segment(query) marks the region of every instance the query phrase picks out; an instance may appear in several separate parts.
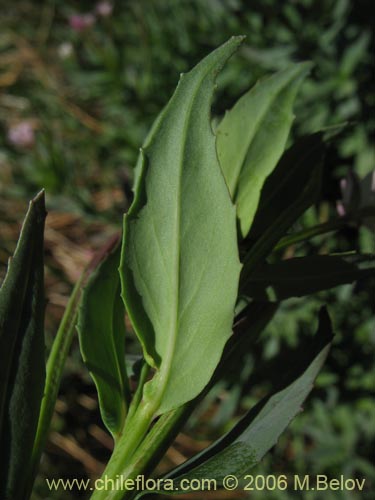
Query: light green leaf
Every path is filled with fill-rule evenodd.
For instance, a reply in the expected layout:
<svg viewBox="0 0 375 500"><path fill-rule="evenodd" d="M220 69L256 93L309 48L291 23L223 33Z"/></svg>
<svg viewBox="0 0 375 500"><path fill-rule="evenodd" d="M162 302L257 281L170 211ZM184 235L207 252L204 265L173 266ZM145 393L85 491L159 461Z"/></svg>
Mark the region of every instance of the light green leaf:
<svg viewBox="0 0 375 500"><path fill-rule="evenodd" d="M173 478L176 489L183 480L206 478L217 480L217 486L222 487L222 481L227 474L236 475L239 479L262 459L265 454L276 444L279 437L292 420L301 410L301 406L307 396L312 389L314 381L326 359L332 339L331 325L327 311L323 308L320 314L319 329L309 345L304 350L304 356L292 363L293 371L275 392L264 398L244 416L232 430L200 453L167 474L166 478Z"/></svg>
<svg viewBox="0 0 375 500"><path fill-rule="evenodd" d="M102 420L115 439L122 431L127 410L130 394L125 364L125 312L120 293L120 278L118 270L120 259L120 246L117 247L98 267L92 274L85 288L79 313L78 328L81 353L85 364L89 370L97 388Z"/></svg>
<svg viewBox="0 0 375 500"><path fill-rule="evenodd" d="M0 464L0 497L8 500L25 500L25 479L30 468L34 437L37 425L44 384L45 372L44 319L45 302L44 297L43 244L44 223L46 214L43 191L30 204L13 258L10 261L8 270L0 291Z"/></svg>
<svg viewBox="0 0 375 500"><path fill-rule="evenodd" d="M363 278L375 276L375 256L349 255L319 255L293 258L270 264L264 264L254 271L241 292L250 297L257 298L265 296L269 291L270 299L281 300L291 297L298 297L308 295L325 290Z"/></svg>
<svg viewBox="0 0 375 500"><path fill-rule="evenodd" d="M219 160L233 199L237 207L237 215L239 220L242 236L245 237L249 231L258 205L261 190L265 180L275 167L284 149L294 117L292 110L294 101L300 85L307 74L310 67L310 63L302 63L288 68L260 82L243 96L238 101L231 110L227 112L216 130L217 136L217 150Z"/></svg>
<svg viewBox="0 0 375 500"><path fill-rule="evenodd" d="M153 405L157 414L161 414L194 398L206 385L219 361L225 343L231 332L240 268L236 239L236 221L235 211L216 156L215 139L210 126L210 108L216 74L242 41L242 36L231 39L207 57L190 72L182 76L173 97L159 117L141 152L143 162L134 203L124 221L124 235L121 268L123 295L126 306L136 332L142 344L147 362L157 370L153 379L146 384L144 390L144 401Z"/></svg>

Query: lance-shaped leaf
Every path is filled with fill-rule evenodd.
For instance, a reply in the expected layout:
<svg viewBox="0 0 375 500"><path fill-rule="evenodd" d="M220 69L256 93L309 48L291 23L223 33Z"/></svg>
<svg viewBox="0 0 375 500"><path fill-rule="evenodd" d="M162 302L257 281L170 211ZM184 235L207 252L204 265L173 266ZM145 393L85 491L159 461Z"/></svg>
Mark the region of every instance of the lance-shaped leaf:
<svg viewBox="0 0 375 500"><path fill-rule="evenodd" d="M320 190L322 169L325 150L325 146L321 133L302 138L294 145L285 152L273 173L268 178L264 184L258 209L247 241L248 249L244 259L244 266L241 278L241 290L251 274L273 249L275 245L293 223L317 200Z"/></svg>
<svg viewBox="0 0 375 500"><path fill-rule="evenodd" d="M46 375L43 398L41 404L37 429L33 449L30 471L27 480L28 485L26 492L30 492L32 488L34 479L46 441L56 402L65 364L73 338L75 332L79 309L81 302L84 288L88 279L92 273L114 247L118 243L119 235L116 235L109 240L107 244L96 253L83 271L79 279L76 283L73 289L61 320L49 354L46 366Z"/></svg>
<svg viewBox="0 0 375 500"><path fill-rule="evenodd" d="M30 466L34 437L37 425L44 384L45 372L44 321L44 307L43 240L45 213L44 193L42 191L30 204L13 258L10 261L7 273L0 291L0 460L1 464L0 481L0 497L13 500L24 499L24 480Z"/></svg>
<svg viewBox="0 0 375 500"><path fill-rule="evenodd" d="M177 490L182 480L207 478L216 480L219 488L225 476L229 474L235 475L239 478L259 462L262 458L276 443L279 437L297 413L301 412L301 405L313 387L313 383L327 356L332 338L331 324L326 310L322 309L320 315L319 328L310 345L306 346L303 356L294 363L295 367L278 389L263 399L244 416L232 430L200 453L172 471L164 477L174 479L175 491L170 493L182 493Z"/></svg>
<svg viewBox="0 0 375 500"><path fill-rule="evenodd" d="M129 390L125 362L125 312L120 293L120 278L118 270L120 259L120 245L111 253L107 257L92 274L84 290L79 315L78 328L81 353L86 366L89 370L97 388L102 419L108 429L116 439L123 427L127 410L129 398Z"/></svg>
<svg viewBox="0 0 375 500"><path fill-rule="evenodd" d="M242 290L245 295L254 298L264 297L267 293L269 300L280 300L292 297L299 297L325 290L363 278L375 276L375 257L363 255L351 256L352 255L319 255L293 258L271 264L265 264L255 270Z"/></svg>
<svg viewBox="0 0 375 500"><path fill-rule="evenodd" d="M210 107L216 75L241 42L242 36L231 39L207 57L190 72L182 76L173 97L159 117L142 151L143 163L134 202L124 222L124 236L121 268L123 295L128 312L143 347L146 359L156 370L155 377L145 385L144 399L151 402L159 415L195 397L208 382L220 358L225 342L230 336L240 268L236 239L235 210L216 157L215 138L210 127Z"/></svg>
<svg viewBox="0 0 375 500"><path fill-rule="evenodd" d="M288 68L260 82L243 96L238 101L231 110L227 112L216 130L217 136L217 148L219 160L233 199L237 207L237 214L243 238L249 232L258 204L263 183L275 167L284 150L291 126L294 118L293 111L293 105L299 86L307 74L310 67L310 63L302 63Z"/></svg>

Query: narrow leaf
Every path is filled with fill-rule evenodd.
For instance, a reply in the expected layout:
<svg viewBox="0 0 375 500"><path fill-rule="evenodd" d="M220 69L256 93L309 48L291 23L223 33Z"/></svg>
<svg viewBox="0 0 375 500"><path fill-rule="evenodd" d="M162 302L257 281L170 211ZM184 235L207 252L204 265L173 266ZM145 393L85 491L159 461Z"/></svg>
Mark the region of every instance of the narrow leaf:
<svg viewBox="0 0 375 500"><path fill-rule="evenodd" d="M249 297L255 298L264 297L268 291L269 299L280 300L292 297L298 297L307 295L355 281L359 279L375 275L375 258L371 256L362 256L358 255L357 264L353 260L354 256L342 255L317 255L312 256L293 258L270 264L264 264L253 272L242 292Z"/></svg>
<svg viewBox="0 0 375 500"><path fill-rule="evenodd" d="M320 314L319 329L311 344L305 348L305 359L301 359L298 367L293 370L294 374L289 374L288 381L272 394L262 400L245 415L233 429L205 450L172 471L166 477L174 479L174 485L178 487L179 482L185 479L193 479L206 478L215 479L220 487L226 475L231 474L240 477L258 463L262 458L276 443L280 435L289 424L296 414L300 412L302 404L313 387L313 383L327 356L332 338L331 324L327 312L323 308Z"/></svg>
<svg viewBox="0 0 375 500"><path fill-rule="evenodd" d="M45 302L44 297L43 244L44 223L46 214L43 191L30 204L13 258L10 261L8 270L0 291L0 461L1 465L0 480L0 497L11 500L24 500L25 477L30 467L34 437L37 425L44 384L45 372L44 319Z"/></svg>
<svg viewBox="0 0 375 500"><path fill-rule="evenodd" d="M258 204L261 190L265 180L275 167L284 150L289 133L294 117L292 110L294 101L300 85L310 69L309 62L292 66L260 82L243 96L238 101L231 110L227 112L216 130L217 136L217 150L220 163L233 199L237 207L237 213L243 238L249 232Z"/></svg>
<svg viewBox="0 0 375 500"><path fill-rule="evenodd" d="M241 277L241 288L258 265L263 262L275 245L288 229L316 200L320 191L322 168L325 151L325 146L321 134L315 134L301 139L287 151L283 155L276 168L266 181L262 190L259 206L247 241L248 249L244 261L244 266Z"/></svg>
<svg viewBox="0 0 375 500"><path fill-rule="evenodd" d="M323 134L319 132L315 134L305 136L298 139L283 155L273 173L269 176L264 185L261 192L261 197L252 228L249 235L249 240L255 240L264 232L264 228L270 226L279 215L286 211L301 194L308 183L313 173L317 170L321 163L326 146L325 145Z"/></svg>
<svg viewBox="0 0 375 500"><path fill-rule="evenodd" d="M38 425L34 445L32 459L32 465L28 480L27 492L31 491L34 479L47 438L56 402L65 363L72 342L76 327L79 308L81 303L84 288L91 274L113 249L119 241L119 235L114 235L94 256L83 271L72 292L57 331L48 359L46 367L46 378L43 397L41 405Z"/></svg>
<svg viewBox="0 0 375 500"><path fill-rule="evenodd" d="M78 329L81 353L86 366L89 370L97 388L101 413L105 425L115 438L120 434L124 424L129 398L129 390L125 362L125 312L120 293L120 279L118 270L120 259L120 246L118 246L101 264L91 276L85 288L79 314Z"/></svg>
<svg viewBox="0 0 375 500"><path fill-rule="evenodd" d="M121 269L123 297L136 332L143 346L146 359L156 370L153 379L145 385L144 400L155 406L155 411L160 414L178 406L195 397L208 382L220 358L225 342L230 337L240 269L236 239L235 209L232 203L216 157L215 138L210 127L210 107L216 74L242 41L241 36L230 40L207 57L190 72L182 76L174 95L158 119L141 153L143 162L134 203L125 219Z"/></svg>
<svg viewBox="0 0 375 500"><path fill-rule="evenodd" d="M333 218L323 223L303 229L299 231L290 233L280 239L273 249L276 251L284 249L291 245L295 245L313 238L317 236L325 235L328 233L336 231L354 224L359 226L362 224L366 225L369 218L375 218L375 207L365 207L346 215Z"/></svg>

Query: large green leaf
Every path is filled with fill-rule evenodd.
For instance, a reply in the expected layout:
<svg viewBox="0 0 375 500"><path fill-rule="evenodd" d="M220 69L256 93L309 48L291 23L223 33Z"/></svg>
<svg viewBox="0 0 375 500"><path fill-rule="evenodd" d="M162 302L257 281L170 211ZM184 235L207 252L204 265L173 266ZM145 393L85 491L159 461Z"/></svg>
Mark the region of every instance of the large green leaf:
<svg viewBox="0 0 375 500"><path fill-rule="evenodd" d="M257 298L264 298L267 294L269 299L277 300L308 295L370 276L375 276L375 257L362 255L345 255L319 255L293 258L270 264L264 264L253 272L241 292L250 297Z"/></svg>
<svg viewBox="0 0 375 500"><path fill-rule="evenodd" d="M134 202L125 220L121 273L124 300L136 332L143 346L146 359L156 370L154 377L144 387L144 401L153 405L159 415L195 397L207 383L219 361L225 342L230 336L240 268L236 239L236 214L216 157L215 138L210 127L210 107L216 74L242 41L241 36L231 39L207 57L190 72L182 76L174 95L158 119L141 152L143 162Z"/></svg>
<svg viewBox="0 0 375 500"><path fill-rule="evenodd" d="M320 190L322 169L325 150L325 145L321 134L316 134L299 139L290 149L285 152L274 171L268 178L263 187L260 201L251 230L246 242L248 248L244 260L244 266L241 277L241 289L258 265L263 262L275 245L288 229L302 214L308 208L317 200Z"/></svg>
<svg viewBox="0 0 375 500"><path fill-rule="evenodd" d="M84 290L78 321L80 348L83 359L93 378L97 388L101 413L103 421L116 440L123 428L129 400L129 390L125 362L125 312L120 293L120 278L118 270L120 259L120 246L117 247L98 267L92 274Z"/></svg>
<svg viewBox="0 0 375 500"><path fill-rule="evenodd" d="M227 112L216 130L217 136L217 150L220 163L233 199L237 207L237 213L243 238L249 232L258 204L262 187L266 179L275 167L284 150L289 133L294 117L292 110L294 101L298 90L310 67L310 63L302 63L288 68L260 82L243 96L238 101L231 110Z"/></svg>
<svg viewBox="0 0 375 500"><path fill-rule="evenodd" d="M217 481L217 486L222 487L223 478L227 475L235 475L239 479L261 460L265 453L275 445L280 435L289 424L296 414L301 411L301 405L313 387L313 383L327 356L332 339L331 324L327 312L322 308L318 331L309 345L305 346L304 355L293 363L294 367L285 379L273 393L263 399L244 416L232 430L200 453L173 470L164 477L174 479L175 491L165 491L174 494L182 493L178 489L182 480L201 479L212 479Z"/></svg>
<svg viewBox="0 0 375 500"><path fill-rule="evenodd" d="M43 245L44 222L46 214L43 191L30 204L16 249L0 291L0 461L1 465L0 480L0 497L11 500L24 499L25 478L28 472L43 391L45 374L44 318L45 299L44 294Z"/></svg>

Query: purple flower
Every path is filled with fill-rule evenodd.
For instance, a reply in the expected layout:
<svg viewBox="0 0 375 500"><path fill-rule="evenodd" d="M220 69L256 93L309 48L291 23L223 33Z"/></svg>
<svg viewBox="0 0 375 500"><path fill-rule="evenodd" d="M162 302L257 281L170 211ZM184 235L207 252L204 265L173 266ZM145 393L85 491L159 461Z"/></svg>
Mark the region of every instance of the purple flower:
<svg viewBox="0 0 375 500"><path fill-rule="evenodd" d="M81 32L89 28L94 25L95 21L95 16L91 13L86 13L84 14L75 14L70 16L69 19L69 24L70 26L74 31Z"/></svg>
<svg viewBox="0 0 375 500"><path fill-rule="evenodd" d="M109 1L104 0L102 1L101 1L96 4L95 11L99 16L103 17L107 17L111 15L113 10L113 4Z"/></svg>
<svg viewBox="0 0 375 500"><path fill-rule="evenodd" d="M9 142L13 145L17 147L24 148L32 147L35 142L35 137L34 128L33 124L29 121L22 121L17 124L11 125L8 131L7 137Z"/></svg>

